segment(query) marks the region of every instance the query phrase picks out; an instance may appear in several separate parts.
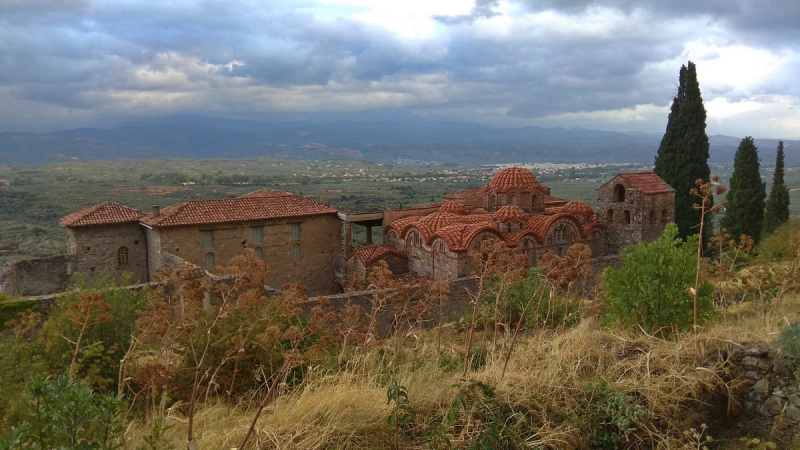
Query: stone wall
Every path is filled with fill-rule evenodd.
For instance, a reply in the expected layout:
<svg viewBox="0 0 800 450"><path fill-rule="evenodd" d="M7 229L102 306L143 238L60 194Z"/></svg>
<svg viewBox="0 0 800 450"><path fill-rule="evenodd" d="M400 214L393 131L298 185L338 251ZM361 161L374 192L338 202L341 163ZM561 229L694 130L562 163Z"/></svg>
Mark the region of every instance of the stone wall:
<svg viewBox="0 0 800 450"><path fill-rule="evenodd" d="M784 361L771 359L767 344L757 343L747 345L732 353L730 360L732 364L732 375L744 382L741 394L741 411L737 419L737 425L746 436L759 436L781 441L788 445L800 445L800 372Z"/></svg>
<svg viewBox="0 0 800 450"><path fill-rule="evenodd" d="M631 188L626 180L621 177L616 177L597 190L597 216L600 223L606 226L604 254L609 255L619 254L624 247L644 241L650 242L658 238L663 232L665 225L674 219L674 192L653 194L645 194L639 189ZM615 189L621 185L624 189L624 198L616 198Z"/></svg>
<svg viewBox="0 0 800 450"><path fill-rule="evenodd" d="M0 292L15 296L35 296L51 294L65 290L69 284L71 275L68 271L68 266L74 262L74 255L61 255L52 257L6 262L0 269Z"/></svg>
<svg viewBox="0 0 800 450"><path fill-rule="evenodd" d="M157 241L162 253L169 253L200 267L204 267L207 254L212 253L215 265L222 265L248 248L261 252L262 258L270 268L269 284L278 287L290 282L303 284L311 293L318 294L332 292L334 285L334 255L341 253L341 223L335 214L246 222L157 228L154 232L159 237L148 240ZM213 232L213 245L209 248L204 248L203 231ZM263 228L262 243L252 241L254 227ZM292 239L292 224L300 224L300 239ZM301 245L300 260L293 259L293 247L297 244ZM156 262L159 268L163 263L160 259Z"/></svg>
<svg viewBox="0 0 800 450"><path fill-rule="evenodd" d="M126 223L113 225L91 226L67 228L69 240L69 253L75 255L74 261L69 268L69 273L79 272L85 275L89 280L97 276L106 276L118 282L122 281L124 274L129 274L131 283L142 283L148 281L147 242L141 226L137 223Z"/></svg>

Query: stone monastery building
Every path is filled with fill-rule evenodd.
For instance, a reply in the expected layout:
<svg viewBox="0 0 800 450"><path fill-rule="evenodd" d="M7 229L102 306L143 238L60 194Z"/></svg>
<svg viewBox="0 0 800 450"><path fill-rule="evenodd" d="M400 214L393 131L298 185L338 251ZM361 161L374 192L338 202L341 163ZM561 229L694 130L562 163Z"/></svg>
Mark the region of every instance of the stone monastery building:
<svg viewBox="0 0 800 450"><path fill-rule="evenodd" d="M371 267L384 260L395 275L406 279L433 276L455 279L471 275L477 263L474 256L485 239L500 240L524 253L532 266L549 250L563 256L573 243L587 244L595 257L616 255L627 245L656 239L674 215L674 190L653 172L619 174L597 189L597 211L584 202L560 200L527 169L512 166L497 173L487 185L443 196L443 202L408 209L366 214L348 214L316 201L292 194L265 189L232 199L190 201L147 213L108 201L68 215L59 222L68 231L68 255L8 264L0 270L0 290L15 295L39 295L62 291L72 273L81 272L90 278L102 274L121 281L126 273L131 284L153 281L159 270L187 263L208 271L250 248L270 266L270 286L277 288L288 282L302 283L312 295L340 291L344 279L354 271L365 277ZM367 226L367 245L356 249L352 243L352 225ZM371 243L374 226L383 227L383 245ZM42 280L59 280L55 285Z"/></svg>
<svg viewBox="0 0 800 450"><path fill-rule="evenodd" d="M402 267L396 260L405 256L408 271L423 276L437 276L452 279L468 276L476 269L477 262L473 255L480 251L481 242L488 239L500 240L524 253L533 267L546 252L552 251L562 257L571 245L581 243L588 245L595 257L618 254L624 246L658 238L674 213L674 190L653 172L620 174L597 189L599 216L592 207L581 201L566 201L552 196L549 188L541 183L529 169L514 167L500 170L486 186L445 195L442 206L391 212L396 219L384 224L384 250L364 249L350 256L360 260L356 267L366 272L369 266L384 258L390 260L390 267Z"/></svg>

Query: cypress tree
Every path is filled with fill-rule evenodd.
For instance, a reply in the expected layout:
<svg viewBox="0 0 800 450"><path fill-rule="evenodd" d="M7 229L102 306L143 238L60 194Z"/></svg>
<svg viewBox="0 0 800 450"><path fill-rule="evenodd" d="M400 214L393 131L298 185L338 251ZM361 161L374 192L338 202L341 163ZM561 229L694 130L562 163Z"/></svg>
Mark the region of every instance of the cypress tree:
<svg viewBox="0 0 800 450"><path fill-rule="evenodd" d="M766 203L763 232L765 235L771 233L776 228L789 220L789 206L790 202L789 193L784 181L784 154L783 143L781 140L778 145L773 181L769 197Z"/></svg>
<svg viewBox="0 0 800 450"><path fill-rule="evenodd" d="M680 69L678 91L673 101L666 130L657 153L654 171L676 190L675 199L675 222L678 226L680 238L685 238L697 233L701 214L699 210L694 209L694 204L699 204L699 198L692 196L690 190L696 187L695 182L698 178L708 182L710 178L710 169L708 165L709 151L709 142L706 132L706 111L704 107L697 77L695 64L690 61ZM712 227L705 227L703 241L708 241Z"/></svg>
<svg viewBox="0 0 800 450"><path fill-rule="evenodd" d="M752 137L745 137L741 142L734 159L734 168L727 196L728 204L725 215L721 224L723 228L727 228L730 235L735 239L744 234L752 237L755 242L759 241L763 222L766 192L765 183L761 180L758 152Z"/></svg>

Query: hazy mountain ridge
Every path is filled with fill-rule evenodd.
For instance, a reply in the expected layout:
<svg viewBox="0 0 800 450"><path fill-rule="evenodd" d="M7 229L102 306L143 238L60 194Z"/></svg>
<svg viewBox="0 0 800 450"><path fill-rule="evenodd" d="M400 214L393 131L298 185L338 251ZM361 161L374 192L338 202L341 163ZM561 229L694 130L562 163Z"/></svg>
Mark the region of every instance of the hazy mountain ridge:
<svg viewBox="0 0 800 450"><path fill-rule="evenodd" d="M160 157L195 158L242 158L259 157L289 159L361 159L385 162L401 159L425 161L477 163L530 162L627 162L648 164L653 162L661 138L660 134L611 132L581 128L495 128L487 125L451 122L340 121L336 122L262 122L183 115L122 123L113 128L80 128L45 134L12 132L0 133L0 164L33 165L75 160L146 159ZM727 136L711 136L711 162L731 164L740 138ZM763 164L772 165L778 139L760 139L755 142L759 147ZM800 164L800 156L790 150L799 146L800 141L785 141L787 165Z"/></svg>

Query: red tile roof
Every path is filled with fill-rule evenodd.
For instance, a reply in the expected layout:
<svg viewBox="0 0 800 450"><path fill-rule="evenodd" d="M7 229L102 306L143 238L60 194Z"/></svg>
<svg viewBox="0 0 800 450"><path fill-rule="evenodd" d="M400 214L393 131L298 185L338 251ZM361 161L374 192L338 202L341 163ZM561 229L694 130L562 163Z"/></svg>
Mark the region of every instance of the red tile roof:
<svg viewBox="0 0 800 450"><path fill-rule="evenodd" d="M502 239L502 235L493 227L485 224L460 224L443 228L437 231L434 237L439 237L443 239L450 251L465 251L468 247L474 237L480 233L486 231L493 233Z"/></svg>
<svg viewBox="0 0 800 450"><path fill-rule="evenodd" d="M69 228L74 227L98 225L119 224L133 222L138 222L140 218L146 215L144 212L115 203L111 202L105 202L77 212L72 213L60 219L61 226Z"/></svg>
<svg viewBox="0 0 800 450"><path fill-rule="evenodd" d="M563 206L547 208L543 213L547 215L560 214L586 215L590 214L594 216L595 212L587 203L580 201L571 201Z"/></svg>
<svg viewBox="0 0 800 450"><path fill-rule="evenodd" d="M482 207L485 205L485 191L486 185L481 187L462 191L455 192L441 197L446 200L456 201L462 204L467 208Z"/></svg>
<svg viewBox="0 0 800 450"><path fill-rule="evenodd" d="M539 181L533 173L528 169L517 167L510 167L502 170L495 175L490 182L487 187L493 189L498 192L505 192L514 189L524 192L530 192L536 187L540 185Z"/></svg>
<svg viewBox="0 0 800 450"><path fill-rule="evenodd" d="M382 245L373 245L375 244L363 247L352 252L347 258L348 259L355 258L361 262L364 266L368 266L374 262L379 260L388 255L394 256L403 259L408 259L405 255L398 251L395 246L386 244Z"/></svg>
<svg viewBox="0 0 800 450"><path fill-rule="evenodd" d="M548 207L554 207L563 206L567 204L566 200L551 196L550 197L549 195L545 197L545 206Z"/></svg>
<svg viewBox="0 0 800 450"><path fill-rule="evenodd" d="M440 212L444 212L449 213L463 215L467 214L467 210L465 206L460 203L456 201L451 200L444 203L439 209Z"/></svg>
<svg viewBox="0 0 800 450"><path fill-rule="evenodd" d="M240 198L261 197L290 196L295 195L287 192L278 191L267 189L262 189L240 196Z"/></svg>
<svg viewBox="0 0 800 450"><path fill-rule="evenodd" d="M150 226L163 227L262 220L269 219L298 217L337 213L336 209L319 202L295 195L290 194L271 196L250 196L217 200L192 201L172 206L161 210L159 215L155 217L150 213L140 221Z"/></svg>
<svg viewBox="0 0 800 450"><path fill-rule="evenodd" d="M519 222L523 221L527 218L527 214L520 208L517 206L507 205L498 209L498 211L494 214L494 218L498 221L502 223L513 222Z"/></svg>
<svg viewBox="0 0 800 450"><path fill-rule="evenodd" d="M621 173L616 176L627 180L630 187L639 189L645 194L649 194L670 193L675 191L673 188L654 172L641 172L637 173ZM616 177L614 177L598 189L602 188L613 181Z"/></svg>

